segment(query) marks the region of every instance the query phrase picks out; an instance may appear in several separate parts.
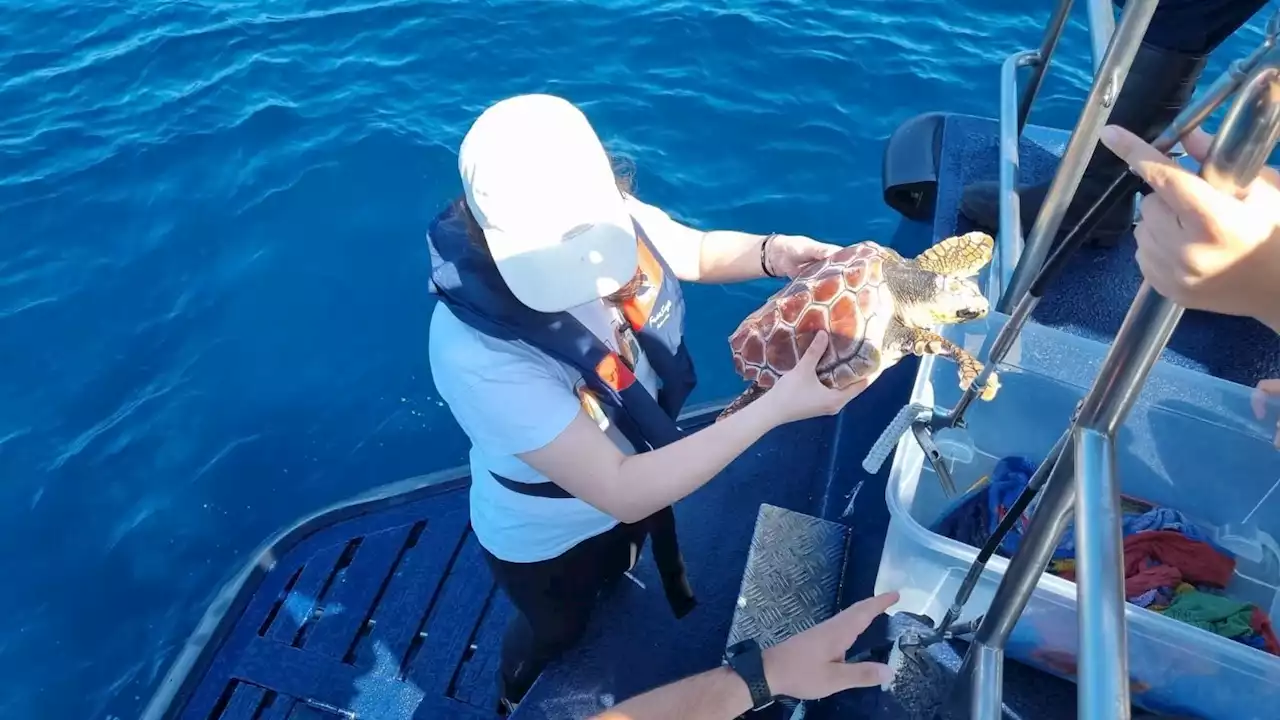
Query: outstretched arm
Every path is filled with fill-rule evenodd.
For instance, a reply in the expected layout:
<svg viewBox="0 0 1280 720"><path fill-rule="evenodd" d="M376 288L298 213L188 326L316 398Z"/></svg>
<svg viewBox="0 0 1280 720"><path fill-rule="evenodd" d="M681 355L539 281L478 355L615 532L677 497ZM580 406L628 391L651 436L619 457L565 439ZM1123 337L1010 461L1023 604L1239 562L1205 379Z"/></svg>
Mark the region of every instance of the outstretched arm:
<svg viewBox="0 0 1280 720"><path fill-rule="evenodd" d="M545 447L518 455L519 459L581 500L623 522L635 523L694 492L768 431L782 422L776 403L762 401L660 449L626 456L581 409L565 430Z"/></svg>
<svg viewBox="0 0 1280 720"><path fill-rule="evenodd" d="M792 278L808 263L822 259L842 248L837 245L822 243L804 236L786 235L756 235L735 231L719 230L704 233L701 240L700 261L701 283L727 283L769 276Z"/></svg>
<svg viewBox="0 0 1280 720"><path fill-rule="evenodd" d="M850 664L844 661L844 654L871 622L899 599L898 592L889 592L857 603L823 622L764 651L763 655L766 679L774 695L805 699L822 698L846 689L882 685L892 678L891 670L884 664L868 662ZM752 707L750 693L744 681L731 669L722 666L649 691L626 701L598 716L592 720L731 720Z"/></svg>
<svg viewBox="0 0 1280 720"><path fill-rule="evenodd" d="M735 413L667 446L634 455L624 455L582 409L558 436L542 448L516 455L520 459L579 499L624 522L636 522L696 491L774 426L823 414L835 414L874 378L865 380L839 391L826 388L817 380L816 365L829 341L824 334L812 343L793 370L785 374L773 391Z"/></svg>
<svg viewBox="0 0 1280 720"><path fill-rule="evenodd" d="M804 236L754 234L731 230L698 230L677 221L661 209L632 198L628 206L680 280L712 284L724 284L769 276L794 277L805 264L823 258L840 249L838 245L823 243Z"/></svg>
<svg viewBox="0 0 1280 720"><path fill-rule="evenodd" d="M735 718L752 708L751 696L746 684L737 673L725 666L703 672L654 689L633 698L597 716L592 720L678 720L684 718L710 720Z"/></svg>

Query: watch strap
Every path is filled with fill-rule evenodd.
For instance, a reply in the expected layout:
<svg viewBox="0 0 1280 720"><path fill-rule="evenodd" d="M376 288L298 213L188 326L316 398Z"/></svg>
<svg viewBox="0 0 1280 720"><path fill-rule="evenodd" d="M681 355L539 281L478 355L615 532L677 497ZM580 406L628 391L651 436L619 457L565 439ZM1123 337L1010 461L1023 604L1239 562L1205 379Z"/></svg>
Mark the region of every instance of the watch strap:
<svg viewBox="0 0 1280 720"><path fill-rule="evenodd" d="M773 695L765 676L763 661L762 650L754 639L746 639L731 646L726 650L725 661L744 681L747 685L751 696L752 710L758 710L773 703Z"/></svg>

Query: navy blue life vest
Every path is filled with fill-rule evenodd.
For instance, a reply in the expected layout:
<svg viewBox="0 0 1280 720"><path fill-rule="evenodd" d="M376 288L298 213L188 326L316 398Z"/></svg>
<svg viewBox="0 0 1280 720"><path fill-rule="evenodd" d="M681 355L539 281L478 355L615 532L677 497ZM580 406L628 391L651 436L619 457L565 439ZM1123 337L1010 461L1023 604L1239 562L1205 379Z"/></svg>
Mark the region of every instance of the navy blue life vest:
<svg viewBox="0 0 1280 720"><path fill-rule="evenodd" d="M638 259L646 278L635 299L622 306L635 339L661 382L656 398L638 381L629 365L569 312L543 313L527 307L513 296L487 252L468 237L465 221L452 202L431 221L429 237L439 260L432 272L433 291L458 319L485 335L504 340L520 340L580 371L587 387L600 402L608 417L639 452L659 448L684 437L675 420L696 383L695 369L683 339L685 307L679 281L640 227L633 219L639 240ZM684 617L696 604L678 545L673 509L667 506L645 519L664 591L676 617ZM520 483L495 476L505 487L527 495L568 498L574 496L553 483Z"/></svg>

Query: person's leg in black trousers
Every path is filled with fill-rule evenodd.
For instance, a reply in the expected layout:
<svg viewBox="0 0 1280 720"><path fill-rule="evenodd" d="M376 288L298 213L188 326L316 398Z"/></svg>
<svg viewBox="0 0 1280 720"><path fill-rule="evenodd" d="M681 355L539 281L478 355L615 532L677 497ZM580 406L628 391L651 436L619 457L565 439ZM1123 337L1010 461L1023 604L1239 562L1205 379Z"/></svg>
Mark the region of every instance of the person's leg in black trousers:
<svg viewBox="0 0 1280 720"><path fill-rule="evenodd" d="M556 558L534 563L513 563L500 560L485 551L486 558L501 590L507 594L517 611L504 636L498 679L501 698L513 704L519 702L544 668L581 639L599 595L623 576L631 567L643 544L644 535L639 526L620 524L607 532L583 541Z"/></svg>
<svg viewBox="0 0 1280 720"><path fill-rule="evenodd" d="M1160 0L1108 122L1125 128L1149 142L1157 137L1190 100L1209 54L1267 4L1267 0ZM1099 142L1063 221L1057 239L1063 238L1125 168L1125 164ZM998 230L999 203L997 182L984 181L968 186L962 195L961 212L986 230ZM1090 239L1095 245L1113 245L1130 226L1135 211L1132 201L1120 201L1097 225ZM1049 184L1018 188L1023 232L1029 232L1041 207Z"/></svg>

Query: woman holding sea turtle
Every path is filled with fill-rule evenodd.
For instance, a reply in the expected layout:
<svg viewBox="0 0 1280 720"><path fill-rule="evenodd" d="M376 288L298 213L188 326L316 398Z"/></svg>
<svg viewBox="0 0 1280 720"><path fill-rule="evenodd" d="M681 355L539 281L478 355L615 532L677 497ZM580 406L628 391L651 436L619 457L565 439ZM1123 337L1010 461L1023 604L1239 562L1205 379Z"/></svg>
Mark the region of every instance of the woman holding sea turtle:
<svg viewBox="0 0 1280 720"><path fill-rule="evenodd" d="M438 391L472 442L471 523L497 580L519 611L505 638L500 672L503 698L517 702L545 664L580 638L599 591L630 569L648 537L668 601L678 618L695 603L678 548L671 505L701 487L769 430L785 423L837 412L905 352L951 354L971 377L977 364L962 351L920 330L921 323L956 322L984 316L988 306L970 276L991 258L991 238L978 233L945 241L913 261L871 243L852 250L798 236L697 231L636 199L615 175L608 156L584 115L566 100L546 95L524 95L499 102L481 114L463 141L458 157L465 195L438 214L429 231L437 303L430 328L430 364ZM674 422L696 379L683 339L684 307L679 281L726 283L768 276L793 278L816 267L822 271L797 281L775 310L744 322L739 371L753 369L750 402L706 429L684 436ZM769 348L757 347L767 329Z"/></svg>

